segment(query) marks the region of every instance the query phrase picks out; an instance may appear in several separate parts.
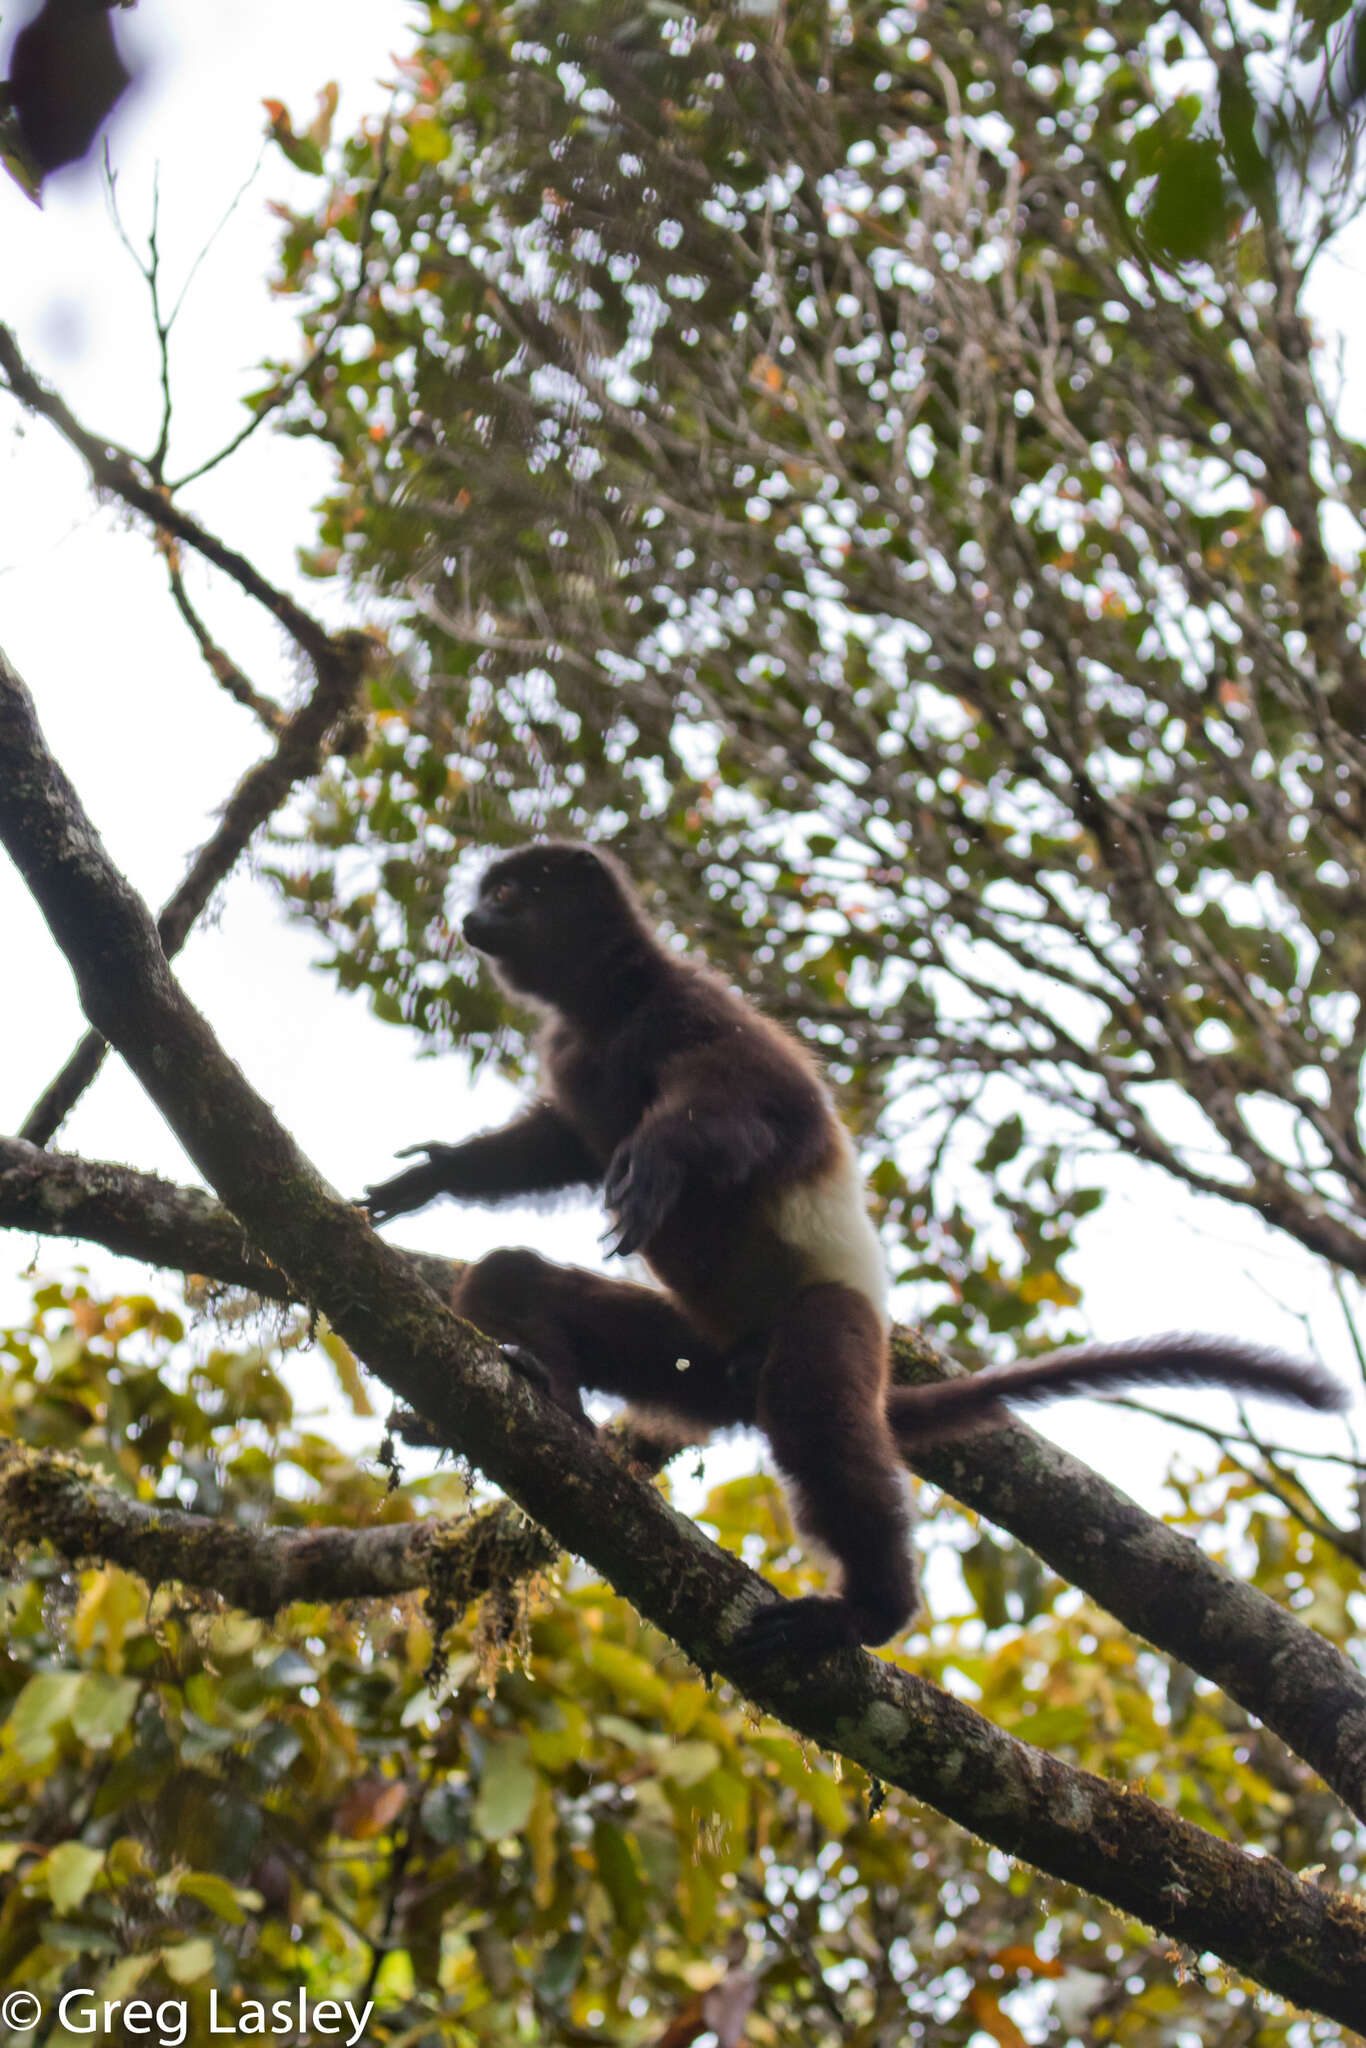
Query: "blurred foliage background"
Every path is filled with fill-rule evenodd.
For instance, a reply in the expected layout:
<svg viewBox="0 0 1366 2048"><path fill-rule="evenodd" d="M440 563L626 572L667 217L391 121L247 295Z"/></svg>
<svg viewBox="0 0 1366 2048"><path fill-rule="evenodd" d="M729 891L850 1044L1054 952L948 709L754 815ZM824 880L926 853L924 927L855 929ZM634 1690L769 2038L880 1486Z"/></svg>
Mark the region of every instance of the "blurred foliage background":
<svg viewBox="0 0 1366 2048"><path fill-rule="evenodd" d="M620 1601L582 1577L487 1602L446 1634L440 1666L421 1597L335 1608L297 1604L269 1627L176 1587L154 1589L108 1565L79 1572L33 1557L6 1560L0 1679L0 1987L189 2001L192 2042L208 2042L209 1989L218 1989L220 2026L250 1998L373 1999L366 2041L830 2044L1087 2042L1269 2044L1347 2039L1332 2023L1297 2020L1068 1889L1046 1883L894 1793L880 1807L873 1787L708 1685ZM1202 1680L1142 1646L1017 1549L943 1506L926 1530L944 1620L899 1653L1012 1731L1090 1769L1139 1784L1196 1822L1351 1887L1360 1839L1321 1784ZM105 1300L54 1283L36 1291L32 1321L3 1333L0 1432L84 1459L107 1480L243 1527L344 1525L471 1511L465 1481L447 1469L397 1487L338 1451L317 1417L297 1412L281 1369L303 1328L247 1339L186 1334L178 1314L148 1297ZM1237 1568L1341 1644L1360 1567L1292 1523L1231 1463L1181 1491L1183 1521L1206 1532L1241 1507ZM702 1519L788 1592L808 1586L773 1480L749 1475L711 1492Z"/></svg>

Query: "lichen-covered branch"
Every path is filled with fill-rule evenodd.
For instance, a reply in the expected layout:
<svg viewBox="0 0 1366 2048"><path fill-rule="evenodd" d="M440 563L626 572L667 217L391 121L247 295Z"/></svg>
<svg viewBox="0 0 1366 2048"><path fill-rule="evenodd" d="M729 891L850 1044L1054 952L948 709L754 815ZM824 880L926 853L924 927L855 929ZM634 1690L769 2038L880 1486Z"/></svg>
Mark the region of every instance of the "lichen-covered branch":
<svg viewBox="0 0 1366 2048"><path fill-rule="evenodd" d="M438 1586L444 1600L459 1608L508 1578L548 1567L556 1553L542 1533L504 1501L462 1522L433 1518L368 1527L242 1528L166 1505L140 1503L100 1482L97 1475L73 1456L0 1440L0 1539L9 1551L46 1542L73 1566L96 1561L125 1568L153 1587L175 1582L216 1596L248 1613L268 1618L295 1601L330 1602L385 1597Z"/></svg>
<svg viewBox="0 0 1366 2048"><path fill-rule="evenodd" d="M238 1220L213 1195L117 1164L50 1152L23 1139L0 1137L0 1227L98 1243L111 1251L189 1275L202 1275L228 1286L247 1288L268 1300L286 1303L301 1298L284 1273L254 1248ZM403 1254L437 1294L448 1295L460 1271L460 1262L418 1252Z"/></svg>

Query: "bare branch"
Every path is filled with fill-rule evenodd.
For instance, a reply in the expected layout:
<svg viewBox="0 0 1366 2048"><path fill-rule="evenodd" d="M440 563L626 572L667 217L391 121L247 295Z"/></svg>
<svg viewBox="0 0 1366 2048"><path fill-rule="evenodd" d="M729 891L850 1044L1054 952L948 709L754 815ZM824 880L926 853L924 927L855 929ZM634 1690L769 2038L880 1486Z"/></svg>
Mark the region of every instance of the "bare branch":
<svg viewBox="0 0 1366 2048"><path fill-rule="evenodd" d="M387 111L377 143L377 172L366 198L356 250L356 273L353 283L341 295L304 360L280 380L247 421L221 448L173 482L171 489L180 490L228 461L257 431L266 420L280 412L325 357L335 337L354 312L367 283L368 261L373 241L375 216L385 185L392 113ZM205 252L201 252L171 315L173 323L195 271Z"/></svg>
<svg viewBox="0 0 1366 2048"><path fill-rule="evenodd" d="M157 484L143 480L136 457L116 444L104 441L81 426L62 399L47 387L26 362L9 329L0 324L0 370L10 391L27 410L48 419L85 460L93 482L199 553L272 614L316 666L327 661L333 643L325 628L283 591L268 582L251 562L177 507Z"/></svg>
<svg viewBox="0 0 1366 2048"><path fill-rule="evenodd" d="M1109 1397L1110 1405L1122 1407L1169 1426L1203 1435L1222 1449L1229 1445L1238 1445L1262 1453L1266 1447L1259 1437L1249 1431L1219 1429L1188 1415L1165 1409L1148 1400L1117 1395ZM1358 1475L1366 1469L1366 1460L1348 1454L1322 1450L1309 1450L1297 1447L1290 1452L1296 1459L1339 1466Z"/></svg>
<svg viewBox="0 0 1366 2048"><path fill-rule="evenodd" d="M196 642L207 667L228 695L253 713L269 732L280 733L288 716L274 700L257 691L237 665L216 642L189 597L175 543L169 539L165 549L172 599Z"/></svg>
<svg viewBox="0 0 1366 2048"><path fill-rule="evenodd" d="M218 827L192 862L184 878L159 915L157 931L167 959L178 953L197 917L234 866L257 829L280 807L296 784L317 771L339 731L353 715L360 684L378 644L365 632L348 632L329 642L313 693L280 733L274 752L247 771L224 806ZM89 1031L26 1118L19 1135L31 1143L45 1146L99 1070L107 1048L99 1033Z"/></svg>

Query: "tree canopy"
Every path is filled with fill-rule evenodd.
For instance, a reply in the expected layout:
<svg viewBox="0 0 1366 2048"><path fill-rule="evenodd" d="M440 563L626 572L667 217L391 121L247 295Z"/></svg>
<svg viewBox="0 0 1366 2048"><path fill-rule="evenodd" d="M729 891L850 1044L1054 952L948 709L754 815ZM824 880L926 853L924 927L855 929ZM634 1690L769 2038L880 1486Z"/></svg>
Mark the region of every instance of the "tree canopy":
<svg viewBox="0 0 1366 2048"><path fill-rule="evenodd" d="M167 412L147 452L79 420L0 328L0 379L149 533L208 674L261 729L263 749L158 917L121 876L48 742L26 682L0 657L0 834L74 972L91 1033L0 1152L0 1226L105 1246L191 1280L186 1299L47 1280L0 1344L0 1524L9 1625L0 1658L0 1987L185 2004L190 2039L289 1997L347 2002L368 2041L738 2043L1340 2042L1366 2013L1366 1927L1359 1901L1366 1693L1357 1658L1360 1464L1341 1444L1298 1466L1240 1417L1204 1474L1178 1467L1168 1524L1020 1425L924 1454L935 1619L893 1654L742 1674L732 1644L764 1576L788 1594L813 1583L766 1474L712 1486L691 1522L653 1481L659 1446L579 1431L443 1305L457 1260L396 1251L322 1179L168 966L246 848L266 840L278 897L323 937L337 984L428 1044L523 1069L527 1027L453 943L461 885L486 853L549 830L611 842L666 925L821 1051L857 1131L893 1265L926 1329L897 1333L895 1370L911 1380L1073 1328L1075 1230L1105 1200L1099 1148L1250 1211L1331 1270L1348 1318L1365 1259L1361 1112L1362 466L1304 281L1354 200L1357 34L1345 3L1296 10L805 1L699 8L474 0L420 9L389 109L342 136L330 87L307 124L268 101L272 135L306 183L283 216L277 287L299 312L299 358L271 364L232 446L178 474L161 314ZM198 479L267 423L328 446L336 480L302 561L370 625L336 632L195 510ZM208 1192L55 1149L60 1124L112 1046L177 1133ZM191 557L267 611L308 680L294 703L241 672L184 578ZM381 1465L345 1452L297 1391L306 1351L356 1417L373 1413L363 1366L399 1400Z"/></svg>

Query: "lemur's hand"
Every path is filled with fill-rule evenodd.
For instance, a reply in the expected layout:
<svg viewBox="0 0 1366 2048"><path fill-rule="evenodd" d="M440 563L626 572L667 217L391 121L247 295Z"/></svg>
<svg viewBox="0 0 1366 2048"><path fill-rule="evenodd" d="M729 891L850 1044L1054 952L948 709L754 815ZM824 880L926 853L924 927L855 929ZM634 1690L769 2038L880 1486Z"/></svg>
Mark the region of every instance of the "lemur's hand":
<svg viewBox="0 0 1366 2048"><path fill-rule="evenodd" d="M611 1157L603 1183L604 1202L615 1218L615 1235L609 1232L608 1250L610 1255L625 1256L648 1244L674 1208L683 1186L684 1169L675 1152L650 1136L638 1136L622 1143Z"/></svg>
<svg viewBox="0 0 1366 2048"><path fill-rule="evenodd" d="M445 1160L455 1148L440 1144L418 1144L403 1149L395 1156L408 1157L418 1153L427 1155L423 1164L409 1169L384 1182L367 1186L361 1205L367 1209L373 1224L379 1224L397 1216L423 1207L446 1189Z"/></svg>

